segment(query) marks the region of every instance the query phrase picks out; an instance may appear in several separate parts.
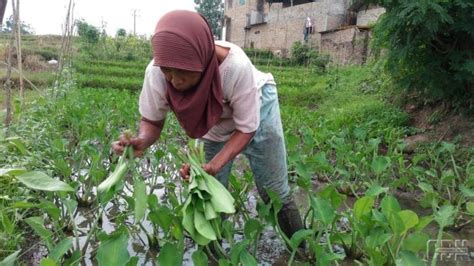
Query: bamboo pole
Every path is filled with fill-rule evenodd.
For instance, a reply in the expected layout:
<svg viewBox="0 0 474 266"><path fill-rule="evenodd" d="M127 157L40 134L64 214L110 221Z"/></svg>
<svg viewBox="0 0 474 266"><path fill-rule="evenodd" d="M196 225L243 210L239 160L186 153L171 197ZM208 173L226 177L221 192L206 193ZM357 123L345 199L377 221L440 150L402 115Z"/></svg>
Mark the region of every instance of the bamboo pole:
<svg viewBox="0 0 474 266"><path fill-rule="evenodd" d="M15 37L16 41L17 60L19 76L19 87L20 101L23 106L24 103L24 84L22 66L22 58L21 37L21 31L20 10L20 4L19 0L16 0L16 4L15 5L15 0L12 0L12 4L13 12L15 19L15 27L14 31L16 31Z"/></svg>
<svg viewBox="0 0 474 266"><path fill-rule="evenodd" d="M6 80L4 85L5 87L5 100L6 114L4 122L5 128L6 129L8 129L12 119L12 114L11 93L11 81L12 63L11 65L13 49L15 37L14 29L13 31L12 29L10 41L7 48L8 52L7 63L7 67Z"/></svg>
<svg viewBox="0 0 474 266"><path fill-rule="evenodd" d="M65 64L67 64L70 59L71 55L71 39L74 27L73 18L74 2L73 0L69 0L68 8L66 14L62 37L61 47L60 54L58 61L58 68L56 74L55 90L59 88L61 82L61 78Z"/></svg>

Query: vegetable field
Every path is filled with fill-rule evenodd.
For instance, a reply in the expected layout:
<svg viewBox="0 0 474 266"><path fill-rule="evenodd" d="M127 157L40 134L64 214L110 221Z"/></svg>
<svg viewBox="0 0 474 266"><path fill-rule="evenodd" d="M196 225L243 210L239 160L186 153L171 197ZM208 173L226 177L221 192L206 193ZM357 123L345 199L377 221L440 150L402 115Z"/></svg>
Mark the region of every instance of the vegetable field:
<svg viewBox="0 0 474 266"><path fill-rule="evenodd" d="M290 185L304 219L305 228L289 239L282 234L275 217L282 204L279 198L270 192L271 203L265 204L258 198L252 175L246 161L239 156L230 178L229 192L217 195L223 200L220 212L211 196L221 189L196 169L196 179L188 183L181 180L177 171L183 162L199 159L199 145L189 141L172 114L168 117L160 140L140 158L125 155L121 158L111 152L111 144L125 130L135 130L139 116L137 102L147 62L146 58L133 61L91 58L79 52L58 88L46 88L23 106L15 101L15 116L11 125L0 132L0 255L0 265L30 264L53 265L194 265L208 265L210 260L222 265L361 265L435 265L441 259L435 249L441 247L441 239L470 240L466 248L474 248L473 218L474 214L474 149L453 142L433 141L422 144L408 154L405 137L416 134L419 130L409 126L409 115L387 100L388 94L383 85L387 78L373 65L330 68L322 72L309 67L281 64L249 54L260 70L273 73L277 83L287 147ZM304 253L297 248L303 241L307 244ZM112 178L103 183L112 174Z"/></svg>

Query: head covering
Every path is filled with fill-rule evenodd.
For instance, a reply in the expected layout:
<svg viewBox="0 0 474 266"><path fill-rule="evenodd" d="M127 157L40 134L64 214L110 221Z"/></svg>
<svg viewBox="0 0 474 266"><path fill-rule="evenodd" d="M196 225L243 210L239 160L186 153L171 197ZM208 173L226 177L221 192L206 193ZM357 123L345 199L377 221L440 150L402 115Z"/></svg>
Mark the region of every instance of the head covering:
<svg viewBox="0 0 474 266"><path fill-rule="evenodd" d="M201 78L198 84L193 88L183 91L176 90L171 83L167 81L167 101L187 135L193 138L199 138L205 135L218 121L223 111L223 96L220 79L218 61L216 56L213 36L209 24L201 15L195 12L181 10L167 13L158 21L152 41L154 64L160 66L202 72Z"/></svg>

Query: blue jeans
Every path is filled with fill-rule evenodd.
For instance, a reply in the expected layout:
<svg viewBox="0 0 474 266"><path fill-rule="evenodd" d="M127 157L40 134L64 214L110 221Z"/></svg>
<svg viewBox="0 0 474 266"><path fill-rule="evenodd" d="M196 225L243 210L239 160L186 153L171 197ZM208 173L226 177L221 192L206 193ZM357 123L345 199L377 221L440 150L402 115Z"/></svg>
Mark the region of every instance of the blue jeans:
<svg viewBox="0 0 474 266"><path fill-rule="evenodd" d="M269 199L266 190L270 190L276 192L280 197L283 203L290 201L291 197L288 182L288 176L285 145L276 86L271 84L265 84L262 88L260 115L260 124L252 139L242 153L246 156L249 161L251 167L259 194L264 201L268 203ZM203 139L206 161L210 161L224 146L226 142L217 142ZM227 187L229 174L230 174L233 161L229 161L216 176L219 181Z"/></svg>

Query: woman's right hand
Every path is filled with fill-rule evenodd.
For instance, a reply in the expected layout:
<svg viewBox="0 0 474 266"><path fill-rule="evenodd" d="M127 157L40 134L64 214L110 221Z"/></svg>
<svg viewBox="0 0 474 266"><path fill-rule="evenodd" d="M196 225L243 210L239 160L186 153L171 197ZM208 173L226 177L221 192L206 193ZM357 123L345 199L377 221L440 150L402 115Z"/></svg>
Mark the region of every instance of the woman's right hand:
<svg viewBox="0 0 474 266"><path fill-rule="evenodd" d="M121 134L118 141L113 142L112 144L112 148L115 153L119 155L121 155L126 147L131 146L133 147L134 155L135 157L139 157L142 156L147 147L145 145L145 140L142 138L135 136L129 137L131 136L126 136L125 134Z"/></svg>

